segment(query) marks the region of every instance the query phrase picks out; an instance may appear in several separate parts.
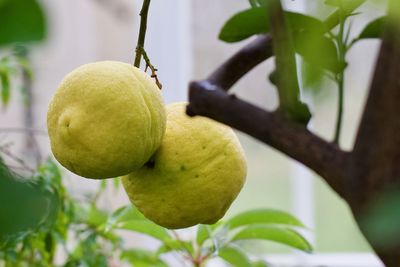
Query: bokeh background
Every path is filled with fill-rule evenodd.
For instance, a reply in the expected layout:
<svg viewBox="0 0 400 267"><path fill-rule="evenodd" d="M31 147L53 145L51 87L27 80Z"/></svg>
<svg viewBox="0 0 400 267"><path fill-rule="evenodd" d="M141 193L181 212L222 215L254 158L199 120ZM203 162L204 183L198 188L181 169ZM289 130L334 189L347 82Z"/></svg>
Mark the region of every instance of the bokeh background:
<svg viewBox="0 0 400 267"><path fill-rule="evenodd" d="M0 131L1 142L13 142L12 151L34 165L37 156L45 158L51 155L47 136L40 131L46 131L46 114L49 101L64 75L80 65L98 60L117 60L132 63L136 43L141 0L42 0L49 24L47 40L43 43L29 46L29 58L33 65L34 81L27 95L12 89L11 101L7 109L0 111L0 129L11 129L33 128L39 131L31 134L13 131ZM355 224L349 209L341 199L329 189L325 183L314 174L284 155L244 134L238 133L246 153L249 171L245 187L229 211L227 216L249 209L263 207L285 210L298 216L309 228L304 234L315 245L316 253L369 253L370 249ZM187 84L191 80L204 78L216 67L247 42L228 44L219 41L217 37L220 29L226 20L236 12L248 7L248 0L219 1L207 0L153 0L150 13L146 49L153 63L159 70L159 77L164 86L163 91L166 102L185 101L187 97ZM358 43L349 53L346 75L344 126L341 143L347 150L352 147L377 53L379 42L375 40L369 40ZM313 117L310 127L321 136L329 140L333 138L336 115L337 90L334 84L328 81L318 90L304 90L302 98L312 107ZM273 86L268 82L267 75L273 68L274 60L267 60L236 84L233 90L238 96L266 109L277 108L277 95ZM383 7L373 2L363 5L352 26L352 34L357 35L365 24L384 13ZM287 8L324 18L331 10L322 7L321 1L296 1L284 1ZM80 194L93 190L98 186L98 182L76 177L64 169L68 186L73 194ZM111 209L129 203L124 193L110 188L100 201L103 206ZM284 247L268 245L247 248L261 254L288 252ZM151 246L150 241L140 236L128 237L130 243ZM23 97L30 97L31 105L23 105ZM0 54L7 54L7 48L2 48ZM14 81L13 89L18 87L18 81ZM32 142L32 134L37 144ZM371 258L370 264L375 264Z"/></svg>

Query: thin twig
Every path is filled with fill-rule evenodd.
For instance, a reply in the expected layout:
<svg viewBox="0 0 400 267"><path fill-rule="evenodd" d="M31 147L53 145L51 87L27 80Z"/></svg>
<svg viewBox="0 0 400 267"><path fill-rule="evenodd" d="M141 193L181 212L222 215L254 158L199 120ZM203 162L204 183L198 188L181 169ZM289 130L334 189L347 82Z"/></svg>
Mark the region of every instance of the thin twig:
<svg viewBox="0 0 400 267"><path fill-rule="evenodd" d="M158 78L157 73L155 73L159 70L157 69L152 65L150 60L144 48L141 48L144 60L145 60L146 64L146 71L149 67L151 71L152 72L151 77L154 78L156 83L160 90L162 89L162 85Z"/></svg>
<svg viewBox="0 0 400 267"><path fill-rule="evenodd" d="M151 0L143 0L143 3L142 8L140 12L141 19L140 23L140 27L138 40L136 48L136 56L134 62L134 66L140 69L140 65L142 54L144 50L144 46L147 28L147 21L149 8Z"/></svg>
<svg viewBox="0 0 400 267"><path fill-rule="evenodd" d="M158 78L157 73L156 75L157 70L151 63L151 62L146 52L144 47L146 35L147 28L147 24L149 8L151 0L144 0L142 8L140 12L141 19L138 40L136 48L136 54L134 62L134 66L138 68L140 68L141 59L142 55L146 63L146 67L145 70L146 72L149 67L152 73L150 77L154 78L156 83L160 90L161 88L162 90L162 85Z"/></svg>

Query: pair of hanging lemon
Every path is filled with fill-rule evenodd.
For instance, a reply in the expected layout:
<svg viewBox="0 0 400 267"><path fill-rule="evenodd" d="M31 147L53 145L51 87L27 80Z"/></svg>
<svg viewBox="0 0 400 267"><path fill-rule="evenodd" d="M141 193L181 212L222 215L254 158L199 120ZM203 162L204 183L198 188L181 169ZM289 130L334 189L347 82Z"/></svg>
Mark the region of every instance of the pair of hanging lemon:
<svg viewBox="0 0 400 267"><path fill-rule="evenodd" d="M212 224L219 220L225 213L242 188L246 175L246 163L243 151L235 134L231 128L204 117L191 118L185 114L185 103L175 103L165 107L160 91L152 79L143 71L129 64L111 61L106 61L88 64L80 67L68 74L62 82L51 101L47 116L48 131L54 156L64 167L76 174L87 178L102 179L122 176L123 186L132 203L149 219L162 226L173 229L187 227L198 224Z"/></svg>

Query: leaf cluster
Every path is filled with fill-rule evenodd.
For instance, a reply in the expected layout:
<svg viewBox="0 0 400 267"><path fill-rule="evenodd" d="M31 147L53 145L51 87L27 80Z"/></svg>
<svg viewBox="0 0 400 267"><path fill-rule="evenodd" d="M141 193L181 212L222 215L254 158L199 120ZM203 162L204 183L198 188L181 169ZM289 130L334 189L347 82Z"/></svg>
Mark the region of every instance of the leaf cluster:
<svg viewBox="0 0 400 267"><path fill-rule="evenodd" d="M69 195L63 183L60 171L53 161L49 160L40 167L36 174L28 180L18 177L9 171L5 165L1 163L0 192L0 220L0 264L6 267L17 266L58 266L62 267L85 266L111 266L111 262L125 262L133 266L170 266L165 259L165 255L172 255L182 261L193 266L204 266L210 259L219 258L234 266L267 266L266 262L256 261L241 248L244 242L269 241L279 243L306 252L311 252L312 247L295 229L304 227L302 223L290 214L277 210L263 209L244 212L226 221L221 221L214 225L199 225L193 238L188 240L180 237L178 232L166 229L148 220L132 205L122 207L112 212L99 208L96 203L97 198L102 194L107 186L106 182L101 182L97 193L93 196L80 199ZM158 241L157 250L149 250L125 247L122 236L128 232L140 233ZM61 255L63 260L57 259L56 255ZM116 182L114 186L118 187L120 183Z"/></svg>
<svg viewBox="0 0 400 267"><path fill-rule="evenodd" d="M285 15L287 19L294 44L296 53L304 60L307 65L307 69L310 70L306 78L315 82L319 80L324 75L335 78L338 74L343 73L348 63L342 60L340 54L340 49L343 45L346 53L357 41L373 38L378 38L381 36L385 17L378 18L367 24L361 32L354 39L349 40L351 26L347 27L345 35L348 37L341 40L338 39L338 27L340 23L340 17L346 22L352 17L358 14L352 9L356 4L361 5L364 1L326 0L325 4L336 9L332 16L323 21L311 15L289 11L285 11ZM267 1L259 0L249 0L251 7L234 15L225 23L220 32L219 39L229 43L242 41L252 36L262 34L266 34L270 32L270 20L267 8Z"/></svg>

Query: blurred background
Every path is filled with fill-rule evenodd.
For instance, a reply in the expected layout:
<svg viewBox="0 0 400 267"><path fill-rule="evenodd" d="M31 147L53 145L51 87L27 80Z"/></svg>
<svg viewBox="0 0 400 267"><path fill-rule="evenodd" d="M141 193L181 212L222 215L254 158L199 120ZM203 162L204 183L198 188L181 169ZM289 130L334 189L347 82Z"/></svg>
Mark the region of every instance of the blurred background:
<svg viewBox="0 0 400 267"><path fill-rule="evenodd" d="M42 0L49 26L46 41L28 46L28 58L32 65L33 81L24 91L18 91L20 81L13 81L10 102L7 108L0 111L0 144L12 142L11 151L33 166L37 160L51 155L46 130L46 112L51 97L65 74L85 63L103 60L133 61L139 25L140 0ZM262 207L285 210L296 215L308 226L309 230L302 232L315 246L317 254L335 257L341 255L346 263L360 256L368 266L380 266L373 256L368 254L371 250L361 235L347 206L321 179L289 158L244 134L238 133L248 160L248 177L244 188L226 216L231 216L245 210ZM227 44L217 40L218 33L225 21L236 12L248 8L248 0L219 1L207 0L152 0L145 48L152 62L157 67L166 103L185 101L187 97L187 85L189 81L204 78L215 68L249 40L236 44ZM344 125L341 143L345 149L351 149L366 96L379 43L376 39L359 42L350 52L348 57L349 67L346 72ZM327 81L320 90L304 91L303 98L311 107L313 114L311 129L330 141L333 137L337 111L337 90L334 84ZM266 77L273 69L274 60L269 60L259 66L235 85L233 91L240 97L266 109L277 108L277 93ZM357 35L364 25L385 12L381 6L369 2L360 8L360 13L352 25L352 34ZM330 11L317 1L311 5L304 0L285 1L286 8L324 18ZM93 190L98 186L98 182L76 177L64 169L67 184L72 194L80 194ZM112 209L128 203L128 199L123 192L110 188L99 201L104 207ZM267 245L248 248L262 255L267 252L274 254L285 253L289 251L279 245ZM141 236L132 236L128 242L134 244L144 244ZM8 54L11 48L1 47L0 56ZM305 260L306 255L294 255ZM26 132L26 128L36 130Z"/></svg>

